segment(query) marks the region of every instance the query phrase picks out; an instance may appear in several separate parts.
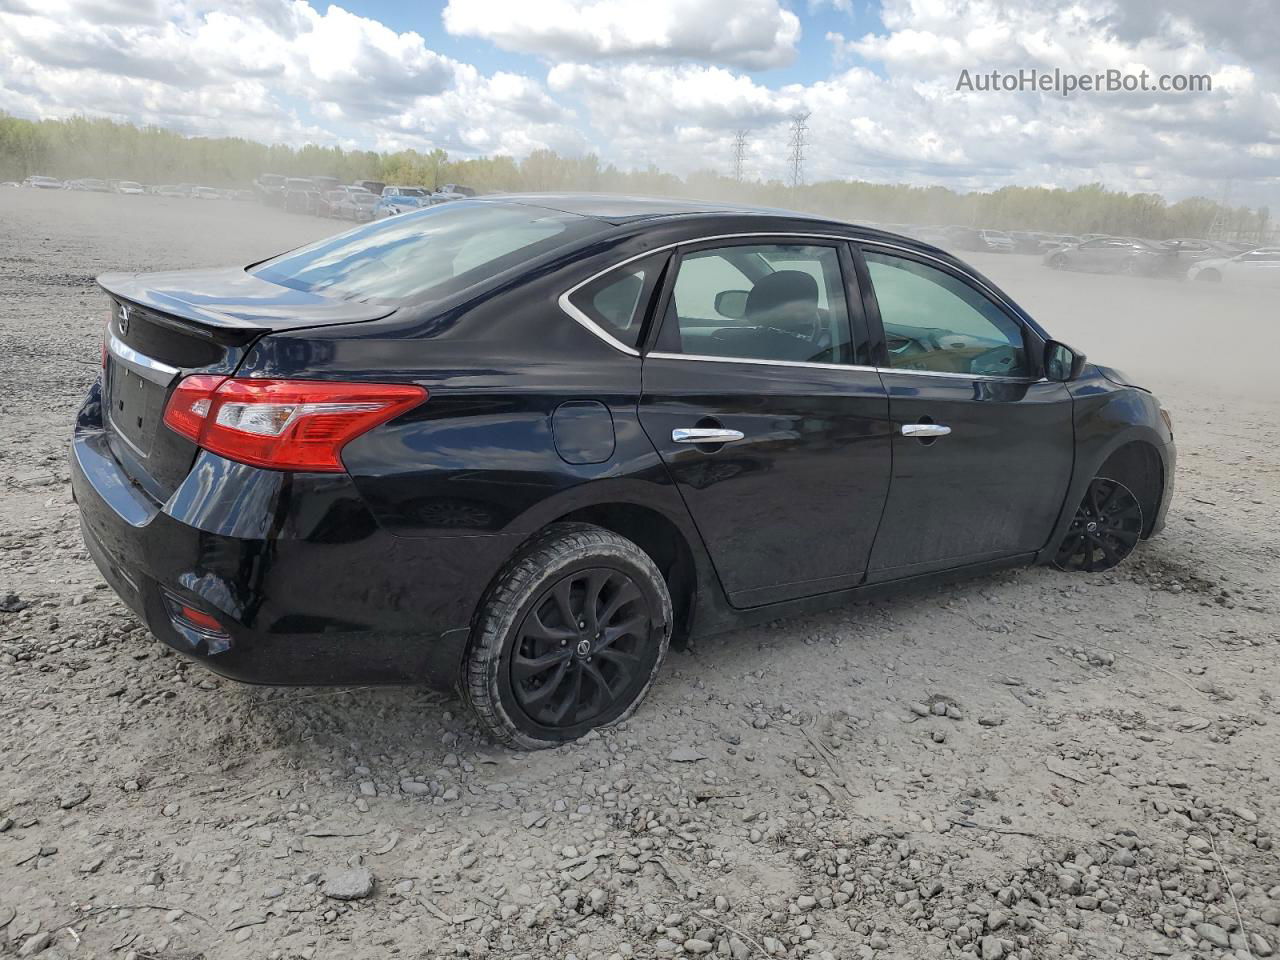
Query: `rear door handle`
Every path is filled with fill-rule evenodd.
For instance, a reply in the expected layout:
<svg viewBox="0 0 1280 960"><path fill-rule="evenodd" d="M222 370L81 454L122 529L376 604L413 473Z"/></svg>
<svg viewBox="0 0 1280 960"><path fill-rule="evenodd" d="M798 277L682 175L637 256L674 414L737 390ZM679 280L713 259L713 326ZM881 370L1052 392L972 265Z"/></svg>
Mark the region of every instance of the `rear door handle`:
<svg viewBox="0 0 1280 960"><path fill-rule="evenodd" d="M718 428L678 428L672 430L672 440L677 443L710 444L725 443L744 439L744 433L737 430Z"/></svg>
<svg viewBox="0 0 1280 960"><path fill-rule="evenodd" d="M908 437L939 437L951 434L951 428L945 425L929 423L912 423L901 425L901 435Z"/></svg>

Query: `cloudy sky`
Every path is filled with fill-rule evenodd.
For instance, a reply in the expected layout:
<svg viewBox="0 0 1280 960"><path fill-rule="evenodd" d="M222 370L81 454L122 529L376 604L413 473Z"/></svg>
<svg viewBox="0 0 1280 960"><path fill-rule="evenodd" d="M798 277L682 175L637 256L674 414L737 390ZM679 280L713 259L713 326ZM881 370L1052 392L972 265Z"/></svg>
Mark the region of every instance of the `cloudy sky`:
<svg viewBox="0 0 1280 960"><path fill-rule="evenodd" d="M852 178L982 189L1011 183L1069 186L1099 180L1118 188L1219 196L1230 180L1235 202L1280 204L1280 26L1274 0L1071 0L449 0L442 4L368 0L223 0L0 0L0 110L28 118L89 113L199 133L379 149L443 147L452 154L525 153L543 146L570 154L591 151L625 168L651 164L680 173L707 167L730 171L734 130L749 129L748 176L785 177L787 118L810 110L807 179ZM1034 68L1092 74L1107 70L1213 76L1211 93L1053 93L956 91L959 74Z"/></svg>

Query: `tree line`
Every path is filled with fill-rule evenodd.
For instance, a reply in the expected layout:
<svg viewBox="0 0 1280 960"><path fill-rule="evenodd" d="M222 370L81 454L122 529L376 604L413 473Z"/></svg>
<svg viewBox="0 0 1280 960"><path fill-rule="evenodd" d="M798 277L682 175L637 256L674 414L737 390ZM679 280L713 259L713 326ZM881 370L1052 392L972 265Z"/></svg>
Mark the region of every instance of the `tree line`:
<svg viewBox="0 0 1280 960"><path fill-rule="evenodd" d="M811 211L862 222L968 225L1000 229L1033 229L1076 234L1093 232L1154 238L1210 235L1264 242L1271 228L1268 208L1227 207L1201 196L1170 203L1158 194L1136 194L1108 189L1100 183L1074 188L1006 187L991 191L961 193L945 188L834 179L793 187L778 181L739 181L707 169L682 178L652 167L624 171L592 154L565 157L551 150L537 150L520 160L507 156L452 158L443 150L383 152L346 150L337 147L269 145L242 138L187 137L170 130L85 117L31 121L0 113L0 182L38 174L63 178L88 177L131 179L149 183L188 183L222 187L246 187L262 172L295 176L336 176L344 182L365 179L435 188L447 183L463 184L482 192L590 191L687 197Z"/></svg>

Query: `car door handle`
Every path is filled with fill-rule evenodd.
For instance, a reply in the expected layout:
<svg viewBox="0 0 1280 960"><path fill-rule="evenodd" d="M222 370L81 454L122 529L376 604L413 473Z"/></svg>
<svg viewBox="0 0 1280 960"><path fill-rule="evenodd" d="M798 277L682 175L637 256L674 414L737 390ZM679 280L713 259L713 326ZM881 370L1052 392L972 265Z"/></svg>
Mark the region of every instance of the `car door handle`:
<svg viewBox="0 0 1280 960"><path fill-rule="evenodd" d="M743 432L737 430L718 428L678 428L672 430L672 440L677 443L708 444L716 444L742 440L745 436Z"/></svg>
<svg viewBox="0 0 1280 960"><path fill-rule="evenodd" d="M951 433L951 428L945 425L930 423L911 423L901 425L901 435L908 437L937 437L946 436Z"/></svg>

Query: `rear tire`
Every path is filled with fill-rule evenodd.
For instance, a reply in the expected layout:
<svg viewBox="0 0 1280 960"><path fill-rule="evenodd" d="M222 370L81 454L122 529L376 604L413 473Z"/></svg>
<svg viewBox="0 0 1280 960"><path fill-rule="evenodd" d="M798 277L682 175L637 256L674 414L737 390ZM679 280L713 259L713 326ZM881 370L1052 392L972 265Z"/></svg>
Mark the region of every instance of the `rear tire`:
<svg viewBox="0 0 1280 960"><path fill-rule="evenodd" d="M481 723L496 740L523 749L547 748L576 739L592 729L620 722L633 713L654 682L669 647L673 617L671 599L664 578L648 554L631 541L603 528L581 523L562 523L548 527L508 563L482 601L473 629L464 669L466 700Z"/></svg>

